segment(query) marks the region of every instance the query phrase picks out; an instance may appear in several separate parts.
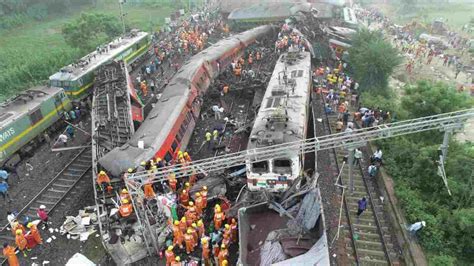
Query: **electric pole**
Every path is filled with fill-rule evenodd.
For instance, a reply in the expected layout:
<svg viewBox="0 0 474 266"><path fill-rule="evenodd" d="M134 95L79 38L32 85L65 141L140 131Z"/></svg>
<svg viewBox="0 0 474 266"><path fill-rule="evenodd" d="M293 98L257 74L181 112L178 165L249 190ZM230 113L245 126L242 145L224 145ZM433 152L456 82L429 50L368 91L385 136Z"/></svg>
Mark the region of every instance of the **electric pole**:
<svg viewBox="0 0 474 266"><path fill-rule="evenodd" d="M122 24L123 35L127 34L126 33L125 20L125 14L123 12L123 4L127 1L125 0L118 0L120 12L120 17Z"/></svg>

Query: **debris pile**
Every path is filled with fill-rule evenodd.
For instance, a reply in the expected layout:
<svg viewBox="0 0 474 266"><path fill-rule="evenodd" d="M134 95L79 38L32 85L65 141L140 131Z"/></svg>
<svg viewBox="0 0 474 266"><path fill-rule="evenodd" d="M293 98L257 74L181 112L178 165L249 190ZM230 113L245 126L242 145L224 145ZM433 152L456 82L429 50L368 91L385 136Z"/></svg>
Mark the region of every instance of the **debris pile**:
<svg viewBox="0 0 474 266"><path fill-rule="evenodd" d="M95 206L90 206L78 211L79 212L77 216L66 216L66 219L63 224L60 228L61 235L66 235L68 239L80 240L81 241L86 241L90 235L97 232L96 226L98 223L98 219Z"/></svg>

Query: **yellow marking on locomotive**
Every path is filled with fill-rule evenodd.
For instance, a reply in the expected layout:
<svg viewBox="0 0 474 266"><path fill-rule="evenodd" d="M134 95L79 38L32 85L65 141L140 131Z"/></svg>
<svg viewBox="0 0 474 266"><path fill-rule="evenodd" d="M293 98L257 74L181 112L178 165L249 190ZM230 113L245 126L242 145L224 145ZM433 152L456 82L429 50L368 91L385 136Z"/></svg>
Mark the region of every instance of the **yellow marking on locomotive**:
<svg viewBox="0 0 474 266"><path fill-rule="evenodd" d="M66 94L71 95L78 95L80 94L89 88L93 85L93 82L91 82L86 85L80 88L79 90L75 91L66 91Z"/></svg>
<svg viewBox="0 0 474 266"><path fill-rule="evenodd" d="M49 113L41 120L34 125L28 128L2 146L1 145L0 152L4 151L31 131L35 129L35 128L39 126L48 119L50 118L61 109L63 109L65 105L66 105L71 102L70 101L69 99L66 99L61 105L57 107Z"/></svg>

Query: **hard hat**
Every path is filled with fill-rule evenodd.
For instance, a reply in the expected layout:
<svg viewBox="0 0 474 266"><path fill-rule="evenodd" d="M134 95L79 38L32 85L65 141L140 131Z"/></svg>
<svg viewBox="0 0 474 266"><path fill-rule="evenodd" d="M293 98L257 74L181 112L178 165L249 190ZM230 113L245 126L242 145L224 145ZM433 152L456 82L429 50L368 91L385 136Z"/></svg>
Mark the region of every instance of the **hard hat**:
<svg viewBox="0 0 474 266"><path fill-rule="evenodd" d="M216 204L215 206L215 210L220 212L221 210L221 208L219 204Z"/></svg>
<svg viewBox="0 0 474 266"><path fill-rule="evenodd" d="M174 250L173 249L173 246L171 245L169 246L168 246L167 250L170 251Z"/></svg>
<svg viewBox="0 0 474 266"><path fill-rule="evenodd" d="M133 171L133 169L132 168L128 168L128 173L132 173Z"/></svg>
<svg viewBox="0 0 474 266"><path fill-rule="evenodd" d="M203 190L207 190L207 186L203 186L202 188Z"/></svg>
<svg viewBox="0 0 474 266"><path fill-rule="evenodd" d="M197 221L197 225L199 226L203 225L203 221L201 219Z"/></svg>
<svg viewBox="0 0 474 266"><path fill-rule="evenodd" d="M426 222L424 221L421 222L423 226L426 226Z"/></svg>
<svg viewBox="0 0 474 266"><path fill-rule="evenodd" d="M42 209L46 209L46 206L44 205L40 205L40 207L38 208Z"/></svg>
<svg viewBox="0 0 474 266"><path fill-rule="evenodd" d="M16 235L21 235L23 231L20 229L18 229L15 231Z"/></svg>
<svg viewBox="0 0 474 266"><path fill-rule="evenodd" d="M191 200L188 204L190 206L194 206L194 204Z"/></svg>
<svg viewBox="0 0 474 266"><path fill-rule="evenodd" d="M186 217L183 216L181 219L182 222L185 222L186 221Z"/></svg>
<svg viewBox="0 0 474 266"><path fill-rule="evenodd" d="M150 159L150 163L152 163L153 165L154 161L153 159L152 159Z"/></svg>
<svg viewBox="0 0 474 266"><path fill-rule="evenodd" d="M156 160L156 162L160 162L162 160L159 156Z"/></svg>
<svg viewBox="0 0 474 266"><path fill-rule="evenodd" d="M105 170L104 172L103 170L98 173L102 175L105 174Z"/></svg>
<svg viewBox="0 0 474 266"><path fill-rule="evenodd" d="M178 256L175 257L176 262L180 262L180 257Z"/></svg>
<svg viewBox="0 0 474 266"><path fill-rule="evenodd" d="M145 160L144 162L143 160L141 163L141 166L145 166L146 164Z"/></svg>
<svg viewBox="0 0 474 266"><path fill-rule="evenodd" d="M228 265L228 261L227 260L223 260L222 262L222 266L224 266Z"/></svg>
<svg viewBox="0 0 474 266"><path fill-rule="evenodd" d="M191 229L187 229L187 234L191 234L192 232L192 230Z"/></svg>
<svg viewBox="0 0 474 266"><path fill-rule="evenodd" d="M27 224L27 228L31 228L33 226L33 222L32 224L31 222Z"/></svg>
<svg viewBox="0 0 474 266"><path fill-rule="evenodd" d="M196 223L192 223L191 227L192 226L193 227L197 227Z"/></svg>
<svg viewBox="0 0 474 266"><path fill-rule="evenodd" d="M179 225L179 221L177 220L175 220L174 223L174 225Z"/></svg>
<svg viewBox="0 0 474 266"><path fill-rule="evenodd" d="M122 193L128 193L127 189L125 187L122 191Z"/></svg>
<svg viewBox="0 0 474 266"><path fill-rule="evenodd" d="M184 153L182 151L178 151L178 155L182 155Z"/></svg>
<svg viewBox="0 0 474 266"><path fill-rule="evenodd" d="M202 195L198 192L196 192L195 195L196 197L200 197Z"/></svg>
<svg viewBox="0 0 474 266"><path fill-rule="evenodd" d="M201 241L202 244L206 244L208 242L207 238L202 238Z"/></svg>
<svg viewBox="0 0 474 266"><path fill-rule="evenodd" d="M182 192L183 194L187 192L186 189L183 189Z"/></svg>
<svg viewBox="0 0 474 266"><path fill-rule="evenodd" d="M190 187L190 183L188 182L186 182L185 185L185 187Z"/></svg>
<svg viewBox="0 0 474 266"><path fill-rule="evenodd" d="M129 202L128 199L124 199L123 198L122 203L127 204Z"/></svg>
<svg viewBox="0 0 474 266"><path fill-rule="evenodd" d="M184 156L188 156L188 152L184 152L183 154Z"/></svg>
<svg viewBox="0 0 474 266"><path fill-rule="evenodd" d="M222 244L221 247L221 249L225 249L226 248L225 244Z"/></svg>
<svg viewBox="0 0 474 266"><path fill-rule="evenodd" d="M228 229L230 228L230 225L229 224L225 224L225 228Z"/></svg>

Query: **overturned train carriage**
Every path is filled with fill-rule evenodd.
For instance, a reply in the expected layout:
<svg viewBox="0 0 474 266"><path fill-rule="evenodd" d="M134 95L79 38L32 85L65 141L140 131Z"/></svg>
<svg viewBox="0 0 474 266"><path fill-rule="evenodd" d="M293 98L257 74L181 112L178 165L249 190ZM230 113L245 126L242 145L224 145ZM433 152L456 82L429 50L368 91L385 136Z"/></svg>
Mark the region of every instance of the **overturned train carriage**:
<svg viewBox="0 0 474 266"><path fill-rule="evenodd" d="M111 175L117 176L128 168L137 166L143 161L158 157L169 161L174 158L177 150L185 150L199 114L202 102L200 98L206 91L213 79L228 66L235 59L239 58L244 52L245 48L259 39L269 36L276 29L272 26L264 25L232 36L222 40L194 56L178 71L164 91L161 97L142 125L125 145L114 149L99 160L100 165L106 169Z"/></svg>

